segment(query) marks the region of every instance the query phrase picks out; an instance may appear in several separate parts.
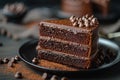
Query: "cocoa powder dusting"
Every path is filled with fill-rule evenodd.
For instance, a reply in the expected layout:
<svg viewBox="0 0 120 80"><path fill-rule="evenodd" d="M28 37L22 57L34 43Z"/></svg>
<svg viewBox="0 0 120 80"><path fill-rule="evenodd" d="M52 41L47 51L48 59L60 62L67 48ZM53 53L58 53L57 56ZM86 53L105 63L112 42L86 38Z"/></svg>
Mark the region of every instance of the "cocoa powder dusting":
<svg viewBox="0 0 120 80"><path fill-rule="evenodd" d="M15 73L19 71L21 72L23 76L23 80L43 80L40 74L35 73L35 72L30 69L25 65L24 66L23 62L19 61L21 62L17 62L19 63L15 64L13 68L12 67L8 67L7 64L1 65L0 66L0 72L1 72L7 75L11 74L13 77L14 78Z"/></svg>

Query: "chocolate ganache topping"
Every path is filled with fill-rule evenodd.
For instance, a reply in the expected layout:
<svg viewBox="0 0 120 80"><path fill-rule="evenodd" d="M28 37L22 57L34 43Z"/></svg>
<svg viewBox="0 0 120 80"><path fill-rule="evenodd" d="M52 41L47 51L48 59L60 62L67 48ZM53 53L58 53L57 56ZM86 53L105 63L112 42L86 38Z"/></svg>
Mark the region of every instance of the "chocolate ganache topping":
<svg viewBox="0 0 120 80"><path fill-rule="evenodd" d="M73 26L84 27L91 27L95 26L99 24L97 19L92 15L90 16L91 15L86 15L82 17L71 16L70 18L69 18L73 25Z"/></svg>

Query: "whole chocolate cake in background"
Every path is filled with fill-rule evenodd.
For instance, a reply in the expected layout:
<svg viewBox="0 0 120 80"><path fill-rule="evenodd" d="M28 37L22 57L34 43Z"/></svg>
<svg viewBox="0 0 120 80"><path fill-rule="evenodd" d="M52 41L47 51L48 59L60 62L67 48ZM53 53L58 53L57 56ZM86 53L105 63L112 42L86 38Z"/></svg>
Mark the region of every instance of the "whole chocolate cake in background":
<svg viewBox="0 0 120 80"><path fill-rule="evenodd" d="M62 12L63 12L69 15L74 15L82 17L83 16L86 14L92 14L97 12L95 11L99 10L100 12L99 13L104 17L108 15L109 9L110 0L62 0L61 4L61 8ZM94 7L98 7L96 8L97 10L94 10ZM93 5L94 4L96 5Z"/></svg>
<svg viewBox="0 0 120 80"><path fill-rule="evenodd" d="M99 24L96 18L92 15L86 15L82 17L71 16L70 19L57 20L53 20L41 21L39 25L39 30L40 36L37 48L36 48L38 52L38 57L41 59L43 59L51 61L58 63L64 64L70 66L71 66L79 68L83 68L85 69L90 68L92 60L97 56L98 44L98 28Z"/></svg>
<svg viewBox="0 0 120 80"><path fill-rule="evenodd" d="M91 1L89 0L62 0L61 8L63 12L68 13L74 15L80 16L81 17L85 15L86 14L92 14L92 8Z"/></svg>

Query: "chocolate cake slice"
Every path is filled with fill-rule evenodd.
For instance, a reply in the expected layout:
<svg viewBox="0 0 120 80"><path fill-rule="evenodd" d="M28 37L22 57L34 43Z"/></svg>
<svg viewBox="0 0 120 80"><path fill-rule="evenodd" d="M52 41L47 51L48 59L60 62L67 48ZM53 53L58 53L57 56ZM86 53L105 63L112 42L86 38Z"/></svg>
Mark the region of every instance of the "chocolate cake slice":
<svg viewBox="0 0 120 80"><path fill-rule="evenodd" d="M82 68L89 68L91 64L92 59L96 56L98 45L98 22L96 18L95 19L93 15L91 16L86 15L82 17L79 17L71 16L70 19L59 20L55 20L41 21L39 27L40 37L37 48L38 52L38 57L41 57L39 58L44 59L59 63L60 63L71 66Z"/></svg>

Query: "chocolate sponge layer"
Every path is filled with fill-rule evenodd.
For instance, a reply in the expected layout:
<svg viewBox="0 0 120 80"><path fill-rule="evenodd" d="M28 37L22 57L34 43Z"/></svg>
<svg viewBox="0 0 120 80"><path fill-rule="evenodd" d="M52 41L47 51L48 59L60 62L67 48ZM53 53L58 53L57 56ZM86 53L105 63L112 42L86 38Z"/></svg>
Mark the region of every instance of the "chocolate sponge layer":
<svg viewBox="0 0 120 80"><path fill-rule="evenodd" d="M47 36L60 39L68 41L80 43L85 44L89 44L90 42L90 34L84 33L73 33L73 32L62 29L54 28L53 27L41 26L40 33L41 36Z"/></svg>
<svg viewBox="0 0 120 80"><path fill-rule="evenodd" d="M91 64L91 60L90 59L84 60L86 59L81 59L78 57L73 56L69 55L63 54L60 53L60 54L56 52L52 51L50 51L42 49L43 50L38 50L38 57L41 59L43 59L55 62L62 64L65 64L66 65L75 67L80 68L85 68L83 69L88 68L89 68Z"/></svg>
<svg viewBox="0 0 120 80"><path fill-rule="evenodd" d="M40 41L39 39L39 44L38 44L41 48L45 49L49 49L54 51L63 52L64 53L73 55L81 57L87 57L88 58L92 55L97 51L97 46L93 47L95 48L93 50L92 47L87 46L83 45L80 45L76 43L65 42L63 41L62 43L60 39L60 41L58 40L59 41L52 39L51 39L44 37L41 36Z"/></svg>
<svg viewBox="0 0 120 80"><path fill-rule="evenodd" d="M56 38L67 41L79 43L79 44L90 45L90 46L94 44L92 43L98 41L94 38L98 37L98 28L97 27L92 30L87 30L83 29L85 30L79 29L73 29L75 28L70 29L70 27L66 26L62 27L59 25L57 25L51 26L51 24L47 25L45 25L49 23L42 23L40 26L40 36L48 36L54 38Z"/></svg>

